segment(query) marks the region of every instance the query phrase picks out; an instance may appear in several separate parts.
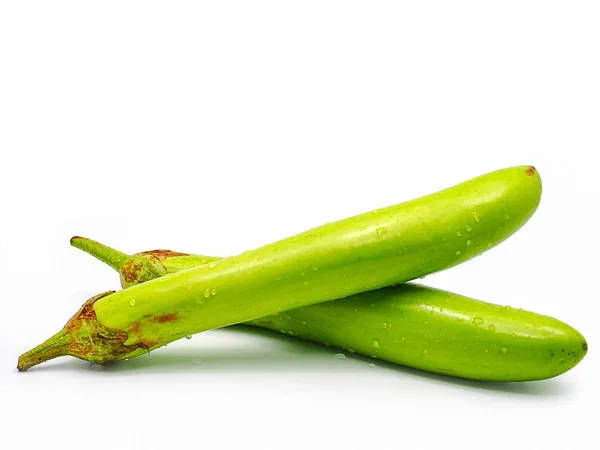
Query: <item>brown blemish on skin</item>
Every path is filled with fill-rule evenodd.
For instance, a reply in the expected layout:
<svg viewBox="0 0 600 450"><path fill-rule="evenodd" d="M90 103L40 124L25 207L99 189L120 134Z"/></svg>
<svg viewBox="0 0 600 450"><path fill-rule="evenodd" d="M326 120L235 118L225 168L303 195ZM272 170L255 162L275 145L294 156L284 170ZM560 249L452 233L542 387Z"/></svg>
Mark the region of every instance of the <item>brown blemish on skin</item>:
<svg viewBox="0 0 600 450"><path fill-rule="evenodd" d="M142 317L143 319L147 319L152 317L152 315L150 314L144 314Z"/></svg>
<svg viewBox="0 0 600 450"><path fill-rule="evenodd" d="M140 334L141 329L140 322L135 321L131 326L130 329L131 332L136 334Z"/></svg>
<svg viewBox="0 0 600 450"><path fill-rule="evenodd" d="M147 251L139 253L139 255L148 255L156 257L161 262L170 257L183 256L189 256L189 254L163 249L156 250Z"/></svg>
<svg viewBox="0 0 600 450"><path fill-rule="evenodd" d="M158 340L153 340L155 341L149 340L143 340L140 345L142 345L150 351L150 349L154 347L159 344L160 341Z"/></svg>
<svg viewBox="0 0 600 450"><path fill-rule="evenodd" d="M536 173L536 171L535 167L531 166L525 171L527 175L532 176Z"/></svg>
<svg viewBox="0 0 600 450"><path fill-rule="evenodd" d="M586 351L588 350L588 345L585 341L583 344L583 348L585 352Z"/></svg>
<svg viewBox="0 0 600 450"><path fill-rule="evenodd" d="M160 316L155 317L151 320L154 322L161 323L165 323L172 322L179 319L179 314L177 313L170 313L172 314L168 314Z"/></svg>
<svg viewBox="0 0 600 450"><path fill-rule="evenodd" d="M82 321L87 320L97 321L97 316L95 311L93 305L96 301L103 297L114 293L116 291L108 291L108 292L100 294L86 301L80 309L69 321L66 325L66 328L73 328Z"/></svg>
<svg viewBox="0 0 600 450"><path fill-rule="evenodd" d="M122 266L121 272L123 279L129 283L133 283L138 279L140 271L142 270L144 266L143 263L135 260L129 260Z"/></svg>
<svg viewBox="0 0 600 450"><path fill-rule="evenodd" d="M91 338L87 339L73 339L70 344L71 350L71 354L76 357L81 357L82 355L99 357L103 359L105 353L111 356L106 360L115 359L120 356L128 354L139 348L145 348L145 344L141 343L130 347L125 347L124 344L128 338L128 333L117 329L113 329L105 327L98 322L96 313L93 304L98 300L107 295L114 293L114 290L98 295L86 301L79 311L69 320L65 326L65 330L72 336L77 336L84 328Z"/></svg>

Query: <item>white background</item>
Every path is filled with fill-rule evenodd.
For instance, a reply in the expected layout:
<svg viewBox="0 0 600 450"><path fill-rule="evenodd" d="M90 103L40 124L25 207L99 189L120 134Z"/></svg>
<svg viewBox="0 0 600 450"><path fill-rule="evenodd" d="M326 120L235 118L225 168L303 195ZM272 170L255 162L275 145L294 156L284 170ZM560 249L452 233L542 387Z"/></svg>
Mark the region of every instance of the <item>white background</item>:
<svg viewBox="0 0 600 450"><path fill-rule="evenodd" d="M600 149L600 12L597 2L485 2L221 1L209 2L2 2L0 15L0 447L127 448L462 448L598 448L597 427L599 314L597 255L600 249L597 156ZM15 368L18 355L55 333L90 295L119 286L116 273L68 245L71 235L89 236L128 252L160 248L218 255L236 254L320 224L420 196L500 167L535 164L544 180L544 195L538 212L523 229L503 245L459 267L427 278L425 283L496 303L506 303L557 317L583 332L591 348L583 362L569 373L549 381L519 384L486 384L458 380L355 358L334 359L335 350L279 336L230 330L210 331L159 350L149 356L98 371L79 360L63 358L19 374Z"/></svg>

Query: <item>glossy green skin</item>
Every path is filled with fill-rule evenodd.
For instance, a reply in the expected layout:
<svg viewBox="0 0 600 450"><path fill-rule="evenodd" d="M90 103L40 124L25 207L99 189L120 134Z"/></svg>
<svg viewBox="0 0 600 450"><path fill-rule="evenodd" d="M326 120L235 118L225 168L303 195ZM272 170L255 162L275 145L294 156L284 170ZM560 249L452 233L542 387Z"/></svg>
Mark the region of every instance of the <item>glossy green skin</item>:
<svg viewBox="0 0 600 450"><path fill-rule="evenodd" d="M278 331L288 335L344 349L348 351L424 370L463 378L492 381L526 381L552 378L573 368L587 353L587 344L583 336L572 327L553 318L518 309L487 303L444 291L406 283L268 316L240 324ZM167 257L162 262L167 274L215 261L220 258L198 255ZM135 283L143 283L154 278L148 271L141 271ZM96 257L98 249L88 245L87 251Z"/></svg>
<svg viewBox="0 0 600 450"><path fill-rule="evenodd" d="M535 169L523 166L493 172L431 195L325 225L240 255L165 276L101 298L93 306L99 324L109 329L125 332L128 336L125 346L132 347L132 352L117 359L136 356L190 334L255 319L279 312L351 295L410 280L451 267L475 256L506 239L525 223L537 208L541 193L541 181Z"/></svg>
<svg viewBox="0 0 600 450"><path fill-rule="evenodd" d="M245 324L279 331L301 338L345 349L349 351L424 370L464 378L493 381L526 381L552 378L573 368L587 353L587 344L583 336L572 327L556 319L531 312L487 303L444 291L411 284L403 284L286 312L252 321Z"/></svg>

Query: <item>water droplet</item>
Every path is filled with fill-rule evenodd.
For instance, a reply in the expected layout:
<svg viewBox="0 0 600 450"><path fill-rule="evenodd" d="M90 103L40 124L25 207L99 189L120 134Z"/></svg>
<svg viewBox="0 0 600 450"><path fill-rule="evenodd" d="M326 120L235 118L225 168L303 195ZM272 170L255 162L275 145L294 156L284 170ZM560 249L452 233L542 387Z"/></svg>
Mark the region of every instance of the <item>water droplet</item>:
<svg viewBox="0 0 600 450"><path fill-rule="evenodd" d="M216 288L215 290L214 287L211 291L211 293L213 296L217 294Z"/></svg>
<svg viewBox="0 0 600 450"><path fill-rule="evenodd" d="M351 347L349 347L348 350L348 352L353 353L355 353L355 349Z"/></svg>
<svg viewBox="0 0 600 450"><path fill-rule="evenodd" d="M197 365L202 364L203 360L201 359L194 359L193 361L192 359L192 364Z"/></svg>
<svg viewBox="0 0 600 450"><path fill-rule="evenodd" d="M303 319L301 323L304 325L305 325L308 323L304 320Z"/></svg>
<svg viewBox="0 0 600 450"><path fill-rule="evenodd" d="M286 330L284 329L280 329L280 332L284 334L286 334Z"/></svg>
<svg viewBox="0 0 600 450"><path fill-rule="evenodd" d="M479 317L475 317L472 322L475 325L481 325L483 323L483 319L482 319Z"/></svg>
<svg viewBox="0 0 600 450"><path fill-rule="evenodd" d="M512 338L516 338L518 336L514 333L511 334Z"/></svg>
<svg viewBox="0 0 600 450"><path fill-rule="evenodd" d="M208 262L207 259L202 259L201 262L201 264L206 264Z"/></svg>
<svg viewBox="0 0 600 450"><path fill-rule="evenodd" d="M390 328L392 328L392 323L389 323L388 326Z"/></svg>
<svg viewBox="0 0 600 450"><path fill-rule="evenodd" d="M210 297L211 293L211 292L210 288L206 288L208 289L205 289L204 294L203 294L205 298L206 298Z"/></svg>
<svg viewBox="0 0 600 450"><path fill-rule="evenodd" d="M318 267L313 267L313 271L318 271Z"/></svg>
<svg viewBox="0 0 600 450"><path fill-rule="evenodd" d="M366 226L362 225L360 227L361 232L362 230L363 232L366 228Z"/></svg>
<svg viewBox="0 0 600 450"><path fill-rule="evenodd" d="M188 340L192 339L192 336L191 335L187 335L186 338Z"/></svg>
<svg viewBox="0 0 600 450"><path fill-rule="evenodd" d="M460 230L456 232L456 235L459 237L463 236L462 235L462 233Z"/></svg>
<svg viewBox="0 0 600 450"><path fill-rule="evenodd" d="M467 225L466 224L465 229L467 232L471 232L472 231L472 227L469 225Z"/></svg>
<svg viewBox="0 0 600 450"><path fill-rule="evenodd" d="M374 340L373 341L373 346L377 348L381 347L380 346L380 342L376 339Z"/></svg>
<svg viewBox="0 0 600 450"><path fill-rule="evenodd" d="M385 321L383 324L383 328L387 328L387 324Z"/></svg>
<svg viewBox="0 0 600 450"><path fill-rule="evenodd" d="M509 215L508 214L504 214L505 219L508 220L509 219Z"/></svg>
<svg viewBox="0 0 600 450"><path fill-rule="evenodd" d="M491 243L489 243L487 244L488 248L491 248L493 244Z"/></svg>
<svg viewBox="0 0 600 450"><path fill-rule="evenodd" d="M371 368L375 368L375 364L371 363L367 365L369 366L367 367Z"/></svg>
<svg viewBox="0 0 600 450"><path fill-rule="evenodd" d="M197 298L196 301L196 303L200 305L203 304L203 299L201 298Z"/></svg>
<svg viewBox="0 0 600 450"><path fill-rule="evenodd" d="M424 355L428 355L428 349L426 349L423 351Z"/></svg>
<svg viewBox="0 0 600 450"><path fill-rule="evenodd" d="M487 349L484 350L486 351L484 352L489 353L489 350Z"/></svg>
<svg viewBox="0 0 600 450"><path fill-rule="evenodd" d="M430 311L430 315L433 315L435 313L434 309L431 309Z"/></svg>
<svg viewBox="0 0 600 450"><path fill-rule="evenodd" d="M472 214L473 218L476 223L479 223L480 221L480 217L478 213L479 212L474 211Z"/></svg>
<svg viewBox="0 0 600 450"><path fill-rule="evenodd" d="M404 341L405 341L405 337L402 337L401 340Z"/></svg>
<svg viewBox="0 0 600 450"><path fill-rule="evenodd" d="M295 334L292 330L288 330L287 332L288 334L293 336Z"/></svg>
<svg viewBox="0 0 600 450"><path fill-rule="evenodd" d="M105 366L101 364L95 363L91 363L93 364L89 367L93 370L104 370L105 368Z"/></svg>
<svg viewBox="0 0 600 450"><path fill-rule="evenodd" d="M495 331L495 329L496 329L494 325L489 325L488 328L490 331Z"/></svg>
<svg viewBox="0 0 600 450"><path fill-rule="evenodd" d="M461 255L462 252L460 251L456 251L456 255Z"/></svg>
<svg viewBox="0 0 600 450"><path fill-rule="evenodd" d="M387 228L385 227L379 227L381 228L377 228L376 231L377 239L381 239L387 232Z"/></svg>
<svg viewBox="0 0 600 450"><path fill-rule="evenodd" d="M429 323L429 322L427 319L425 322L425 325L428 325Z"/></svg>
<svg viewBox="0 0 600 450"><path fill-rule="evenodd" d="M505 306L504 307L505 310L510 310L511 308L511 306L507 305Z"/></svg>
<svg viewBox="0 0 600 450"><path fill-rule="evenodd" d="M466 242L467 246L471 246L472 245L472 241L471 240L467 240Z"/></svg>
<svg viewBox="0 0 600 450"><path fill-rule="evenodd" d="M212 262L208 264L208 266L211 270L212 269L216 267L216 263L214 262Z"/></svg>
<svg viewBox="0 0 600 450"><path fill-rule="evenodd" d="M129 302L130 306L135 306L136 302L136 300L135 299L131 299Z"/></svg>
<svg viewBox="0 0 600 450"><path fill-rule="evenodd" d="M333 357L338 360L342 360L346 359L346 356L342 353L338 353Z"/></svg>
<svg viewBox="0 0 600 450"><path fill-rule="evenodd" d="M505 354L508 352L508 349L503 347L501 350L502 353Z"/></svg>

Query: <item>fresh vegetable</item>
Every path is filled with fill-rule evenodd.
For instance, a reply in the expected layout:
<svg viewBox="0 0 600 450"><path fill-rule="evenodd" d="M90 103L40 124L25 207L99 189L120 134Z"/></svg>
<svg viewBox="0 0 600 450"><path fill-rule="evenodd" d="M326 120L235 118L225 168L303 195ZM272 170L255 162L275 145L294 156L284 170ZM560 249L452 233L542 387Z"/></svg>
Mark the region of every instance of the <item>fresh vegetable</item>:
<svg viewBox="0 0 600 450"><path fill-rule="evenodd" d="M557 376L573 368L587 353L587 344L583 336L572 327L556 319L526 311L479 301L452 293L413 284L406 283L293 310L242 323L251 326L269 329L308 340L345 349L352 352L420 369L464 378L494 381L520 381L539 380ZM195 255L159 250L129 256L87 238L75 237L71 241L72 245L94 255L125 255L112 267L122 272L128 261L140 261L141 254L145 265L132 272L128 268L130 282L141 283L155 278L149 268L161 263L163 272L171 273L215 261L215 257Z"/></svg>
<svg viewBox="0 0 600 450"><path fill-rule="evenodd" d="M281 331L300 338L323 343L365 355L431 372L436 372L463 378L493 381L526 381L552 378L569 370L581 361L587 352L587 342L578 331L557 319L527 311L489 303L432 288L407 283L290 311L245 323L249 325Z"/></svg>
<svg viewBox="0 0 600 450"><path fill-rule="evenodd" d="M220 260L223 257L217 257L187 254L168 250L156 250L143 252L132 255L128 255L91 239L76 236L71 239L71 245L88 253L110 266L119 272L121 287L126 288L171 273L177 272Z"/></svg>
<svg viewBox="0 0 600 450"><path fill-rule="evenodd" d="M115 293L106 293L90 299L59 333L19 358L18 369L24 370L52 358L68 355L99 363L138 356L187 335L254 319L286 310L344 297L410 280L457 265L500 243L520 228L537 208L541 194L541 181L535 168L520 166L490 173L428 196L328 224L239 255L161 277Z"/></svg>

